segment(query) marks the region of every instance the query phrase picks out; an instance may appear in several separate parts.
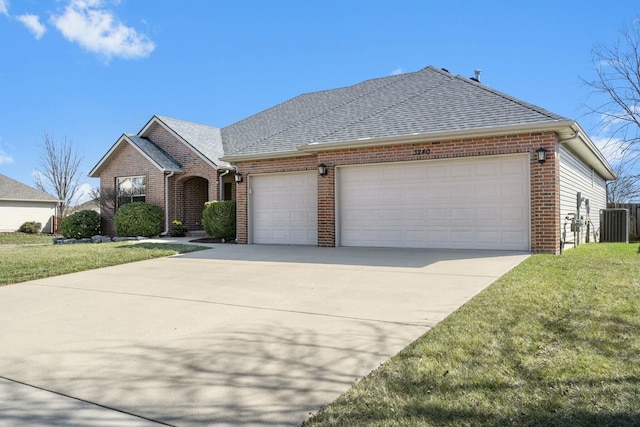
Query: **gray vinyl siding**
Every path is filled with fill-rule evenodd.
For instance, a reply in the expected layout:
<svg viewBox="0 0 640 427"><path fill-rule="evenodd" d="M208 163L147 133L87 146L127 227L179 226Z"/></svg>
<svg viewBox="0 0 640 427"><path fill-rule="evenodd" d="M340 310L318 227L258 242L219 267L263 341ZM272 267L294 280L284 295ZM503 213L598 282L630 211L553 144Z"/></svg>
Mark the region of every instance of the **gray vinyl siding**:
<svg viewBox="0 0 640 427"><path fill-rule="evenodd" d="M599 240L599 210L606 208L606 183L604 179L578 159L574 154L564 147L560 147L560 198L561 234L566 221L567 239L566 248L573 247L574 236L570 229L570 224L565 219L568 213L577 211L577 193L581 192L583 197L589 200L590 209L587 217L585 203L581 205L580 215L591 222L589 236L590 242L599 241L594 236L594 230ZM584 227L580 243L584 243L586 239L586 227Z"/></svg>

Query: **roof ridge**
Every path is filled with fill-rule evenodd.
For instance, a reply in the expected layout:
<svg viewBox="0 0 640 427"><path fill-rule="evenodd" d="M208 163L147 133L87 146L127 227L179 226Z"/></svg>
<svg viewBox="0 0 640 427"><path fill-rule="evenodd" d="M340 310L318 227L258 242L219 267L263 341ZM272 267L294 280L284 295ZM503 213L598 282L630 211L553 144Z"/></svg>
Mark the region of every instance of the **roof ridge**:
<svg viewBox="0 0 640 427"><path fill-rule="evenodd" d="M173 118L168 116L156 115L154 116L156 117L164 123L166 119L179 122L185 123L208 128L220 130L222 128L215 126L185 120Z"/></svg>
<svg viewBox="0 0 640 427"><path fill-rule="evenodd" d="M561 116L541 107L531 103L529 103L518 98L509 95L496 89L494 89L479 82L473 81L472 79L460 75L452 76L464 82L464 83L473 85L473 86L491 93L502 98L510 101L530 110L546 116L554 120Z"/></svg>
<svg viewBox="0 0 640 427"><path fill-rule="evenodd" d="M341 127L336 128L317 137L311 142L314 142L336 133L353 125L391 109L425 93L434 90L450 83L451 79L440 84L426 88L394 103L388 105L375 111L351 121ZM449 73L430 67L426 67L425 69L419 70L420 71L430 68L434 71L436 71L446 76ZM413 74L418 72L416 72L407 74ZM449 75L448 77L453 77Z"/></svg>
<svg viewBox="0 0 640 427"><path fill-rule="evenodd" d="M244 146L239 150L234 151L241 151L256 145L272 137L283 133L310 121L311 120L322 116L332 111L334 111L373 93L388 87L408 78L421 70L408 73L405 73L403 78L395 80L362 94L350 99L347 101L340 103L333 107L325 110L317 114L310 116L287 127L283 128L249 144ZM380 80L396 76L386 76L366 80L349 86L344 87L305 93L297 96L278 105L280 105L306 95L313 94L354 87L373 80ZM259 112L254 115L260 114Z"/></svg>

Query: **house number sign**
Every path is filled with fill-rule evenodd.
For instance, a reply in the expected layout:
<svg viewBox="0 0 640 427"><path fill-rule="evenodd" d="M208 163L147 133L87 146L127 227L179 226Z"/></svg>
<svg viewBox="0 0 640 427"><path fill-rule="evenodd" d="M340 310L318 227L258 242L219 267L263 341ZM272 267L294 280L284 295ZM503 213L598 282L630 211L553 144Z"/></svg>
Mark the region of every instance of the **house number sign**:
<svg viewBox="0 0 640 427"><path fill-rule="evenodd" d="M414 149L413 151L413 155L426 155L430 154L431 150L427 148L425 149Z"/></svg>

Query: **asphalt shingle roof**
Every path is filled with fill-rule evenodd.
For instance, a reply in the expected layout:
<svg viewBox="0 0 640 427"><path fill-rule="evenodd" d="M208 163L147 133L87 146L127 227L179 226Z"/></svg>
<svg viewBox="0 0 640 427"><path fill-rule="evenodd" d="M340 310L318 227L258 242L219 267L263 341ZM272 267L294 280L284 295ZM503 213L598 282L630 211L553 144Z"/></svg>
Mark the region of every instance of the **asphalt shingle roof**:
<svg viewBox="0 0 640 427"><path fill-rule="evenodd" d="M17 181L4 175L0 174L0 200L40 201L53 202L59 201L57 198Z"/></svg>
<svg viewBox="0 0 640 427"><path fill-rule="evenodd" d="M225 164L227 163L220 160L224 153L220 128L184 121L162 116L155 116L161 121L181 137L197 151L217 165Z"/></svg>
<svg viewBox="0 0 640 427"><path fill-rule="evenodd" d="M530 124L568 120L561 116L504 94L474 81L433 67L428 67L415 72L370 80L348 87L306 94L297 97L222 129L222 138L226 154L230 156L256 155L295 151L298 147L309 143L324 144L336 142L463 130L486 129L514 125Z"/></svg>
<svg viewBox="0 0 640 427"><path fill-rule="evenodd" d="M177 162L150 140L136 135L126 135L127 138L159 166L164 171L173 171L178 172L182 171L182 167Z"/></svg>

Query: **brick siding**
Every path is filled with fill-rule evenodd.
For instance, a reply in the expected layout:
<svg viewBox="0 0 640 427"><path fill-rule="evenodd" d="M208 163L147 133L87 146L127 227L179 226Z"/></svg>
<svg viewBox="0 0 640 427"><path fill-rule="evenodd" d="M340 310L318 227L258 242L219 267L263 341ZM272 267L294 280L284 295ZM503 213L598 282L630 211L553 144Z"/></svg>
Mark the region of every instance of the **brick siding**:
<svg viewBox="0 0 640 427"><path fill-rule="evenodd" d="M530 157L530 181L531 251L535 253L549 253L558 254L560 249L560 235L559 212L560 206L558 138L554 132L542 132L444 141L343 149L320 152L316 154L296 157L255 161L238 162L238 169L245 179L237 188L237 216L238 243L248 243L247 180L247 176L254 174L300 171L315 169L321 163L328 165L328 174L324 177L318 176L318 246L335 247L335 189L334 170L335 166L426 160L528 153ZM543 165L537 162L535 150L541 147L548 149L547 160Z"/></svg>
<svg viewBox="0 0 640 427"><path fill-rule="evenodd" d="M155 122L148 130L145 136L155 143L177 162L181 165L183 172L168 178L169 213L165 212L165 174L160 170L136 149L129 144L122 144L105 165L100 175L100 189L115 189L116 177L133 176L147 176L145 202L159 206L162 210L164 218L170 221L175 219L186 222L190 229L201 229L200 221L204 202L218 199L218 173L214 167L199 156L189 147L180 141L169 131ZM102 229L102 234L116 235L114 224L103 214Z"/></svg>

